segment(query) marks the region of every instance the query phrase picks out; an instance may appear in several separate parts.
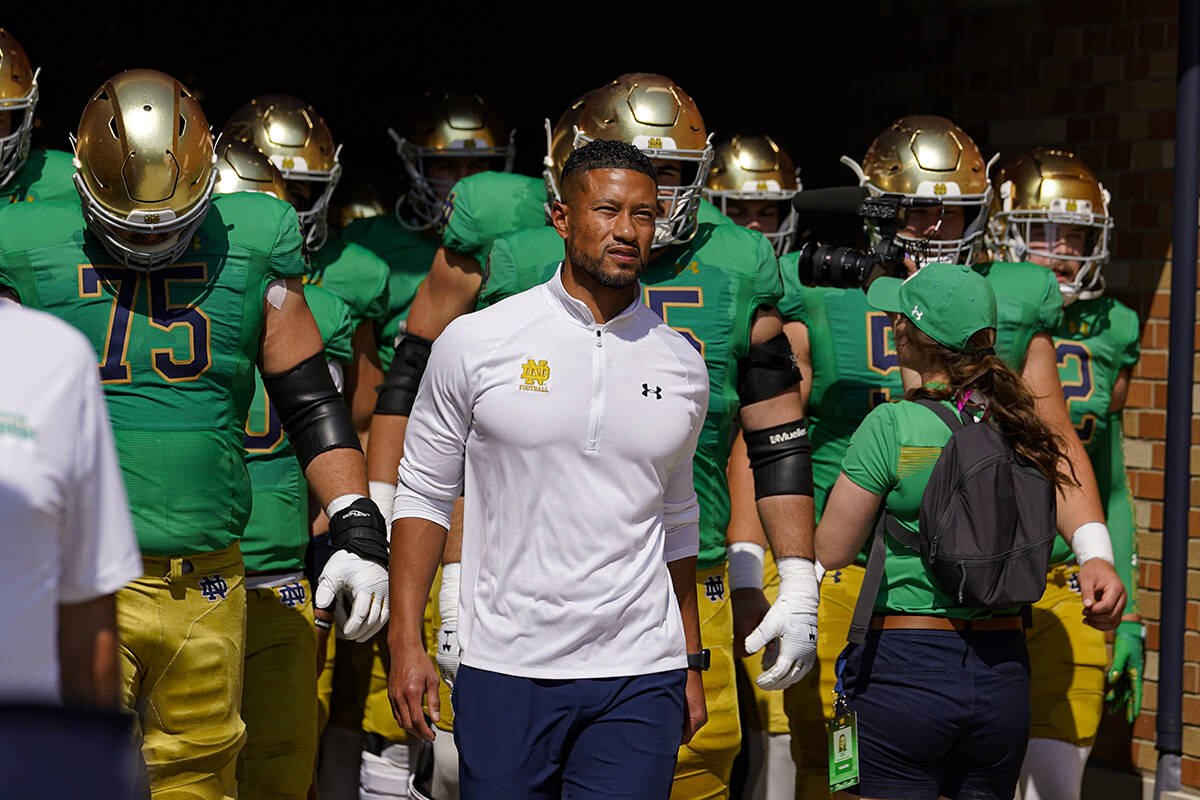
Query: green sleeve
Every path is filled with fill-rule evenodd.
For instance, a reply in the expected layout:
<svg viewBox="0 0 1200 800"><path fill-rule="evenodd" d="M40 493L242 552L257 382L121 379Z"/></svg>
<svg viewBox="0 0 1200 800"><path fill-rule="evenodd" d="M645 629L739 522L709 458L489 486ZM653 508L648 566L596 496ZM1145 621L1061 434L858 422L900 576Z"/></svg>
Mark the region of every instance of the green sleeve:
<svg viewBox="0 0 1200 800"><path fill-rule="evenodd" d="M331 292L311 284L305 284L304 289L305 298L319 330L329 360L347 364L352 360L352 339L354 331L354 325L348 306Z"/></svg>
<svg viewBox="0 0 1200 800"><path fill-rule="evenodd" d="M895 410L893 404L884 404L876 407L868 414L851 438L842 463L842 471L857 485L873 493L884 496L897 485L896 468L898 462L899 446L896 436Z"/></svg>
<svg viewBox="0 0 1200 800"><path fill-rule="evenodd" d="M1062 323L1064 312L1063 297L1056 278L1053 272L1049 270L1041 270L1044 277L1044 285L1038 309L1036 333L1047 333L1052 335Z"/></svg>
<svg viewBox="0 0 1200 800"><path fill-rule="evenodd" d="M280 218L270 258L270 270L272 279L302 277L308 270L307 256L304 249L304 242L298 218L295 211L289 206Z"/></svg>
<svg viewBox="0 0 1200 800"><path fill-rule="evenodd" d="M1117 369L1133 369L1140 357L1140 324L1136 313L1119 302L1114 302L1114 308L1111 317L1118 321L1125 330L1125 346L1118 359Z"/></svg>
<svg viewBox="0 0 1200 800"><path fill-rule="evenodd" d="M804 300L805 288L800 281L798 273L798 253L790 253L779 259L779 268L783 291L778 307L785 321L799 321L808 324Z"/></svg>
<svg viewBox="0 0 1200 800"><path fill-rule="evenodd" d="M1107 438L1095 444L1092 461L1101 496L1105 506L1105 513L1114 553L1114 566L1127 592L1126 613L1138 613L1137 586L1137 555L1136 532L1122 448L1124 439L1121 410L1110 413L1107 426L1098 426L1096 436Z"/></svg>
<svg viewBox="0 0 1200 800"><path fill-rule="evenodd" d="M444 202L440 221L442 244L448 249L468 255L473 255L477 249L481 236L468 202L460 202L460 198L464 197L464 189L461 180L453 188Z"/></svg>
<svg viewBox="0 0 1200 800"><path fill-rule="evenodd" d="M756 258L755 289L755 307L773 307L777 306L783 294L783 286L780 273L780 265L771 242L759 233Z"/></svg>

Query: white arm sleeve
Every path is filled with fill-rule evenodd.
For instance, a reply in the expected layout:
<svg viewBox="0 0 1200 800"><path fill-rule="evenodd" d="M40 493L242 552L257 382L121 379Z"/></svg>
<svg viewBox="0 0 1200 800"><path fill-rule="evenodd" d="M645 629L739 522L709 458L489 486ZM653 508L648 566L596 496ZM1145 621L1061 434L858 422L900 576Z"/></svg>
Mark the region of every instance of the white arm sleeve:
<svg viewBox="0 0 1200 800"><path fill-rule="evenodd" d="M390 523L402 518L422 518L449 529L454 501L461 495L464 479L465 445L472 418L473 390L467 358L470 353L481 348L482 343L472 343L462 332L462 327L452 323L435 342L410 415L404 443L404 454L398 469L398 479Z"/></svg>
<svg viewBox="0 0 1200 800"><path fill-rule="evenodd" d="M684 558L697 556L699 548L699 507L693 479L693 462L698 438L702 429L708 405L708 380L706 375L694 377L694 389L696 409L688 442L670 473L664 494L664 517L665 533L663 558L667 563Z"/></svg>
<svg viewBox="0 0 1200 800"><path fill-rule="evenodd" d="M59 590L59 601L65 603L81 603L114 592L142 574L142 562L132 526L127 497L117 460L110 422L90 346L81 342L88 349L69 352L75 359L70 368L78 374L78 419L62 420L62 424L74 426L77 431L72 480L63 521Z"/></svg>

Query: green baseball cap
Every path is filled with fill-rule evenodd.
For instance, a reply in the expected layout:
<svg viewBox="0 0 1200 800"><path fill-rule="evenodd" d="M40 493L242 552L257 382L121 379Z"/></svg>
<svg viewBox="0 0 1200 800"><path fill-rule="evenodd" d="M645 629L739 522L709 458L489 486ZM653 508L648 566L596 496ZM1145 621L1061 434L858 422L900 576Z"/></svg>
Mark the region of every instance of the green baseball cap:
<svg viewBox="0 0 1200 800"><path fill-rule="evenodd" d="M880 277L871 284L867 294L868 303L879 310L904 314L922 331L941 344L955 351L965 351L972 336L980 330L997 326L996 300L993 291L985 278L968 266L933 262L905 279Z"/></svg>

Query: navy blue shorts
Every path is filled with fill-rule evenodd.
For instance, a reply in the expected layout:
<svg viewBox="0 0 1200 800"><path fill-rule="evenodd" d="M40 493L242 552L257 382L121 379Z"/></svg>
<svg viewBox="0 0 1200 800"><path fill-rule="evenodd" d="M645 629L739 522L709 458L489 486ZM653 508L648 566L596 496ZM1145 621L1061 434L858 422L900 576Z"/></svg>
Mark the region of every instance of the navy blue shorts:
<svg viewBox="0 0 1200 800"><path fill-rule="evenodd" d="M847 706L857 714L860 764L859 794L872 798L934 800L941 796L959 800L1012 800L1029 736L1030 716L1029 663L1022 631L965 632L930 630L870 631L864 645L847 645L838 661L839 686L844 692Z"/></svg>
<svg viewBox="0 0 1200 800"><path fill-rule="evenodd" d="M669 797L677 753L681 742L685 716L686 670L619 678L555 680L523 678L476 669L463 665L459 669L452 694L455 742L459 752L459 787L461 800L490 799L531 800L535 798L623 798L645 800Z"/></svg>

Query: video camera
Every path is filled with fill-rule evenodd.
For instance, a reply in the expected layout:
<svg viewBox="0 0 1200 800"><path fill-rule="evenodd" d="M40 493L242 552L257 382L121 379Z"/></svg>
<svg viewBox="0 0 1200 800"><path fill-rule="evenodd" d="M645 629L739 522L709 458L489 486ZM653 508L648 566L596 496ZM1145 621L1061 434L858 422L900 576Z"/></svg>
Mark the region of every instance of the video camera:
<svg viewBox="0 0 1200 800"><path fill-rule="evenodd" d="M864 289L877 271L887 274L901 274L906 248L895 240L897 230L906 223L908 209L916 207L939 207L942 201L936 198L914 198L896 194L871 195L864 186L798 191L791 201L798 215L798 228L812 230L825 222L835 221L853 215L866 222L878 236L878 242L866 250L851 246L839 246L823 244L811 238L803 242L799 251L798 270L803 284Z"/></svg>

